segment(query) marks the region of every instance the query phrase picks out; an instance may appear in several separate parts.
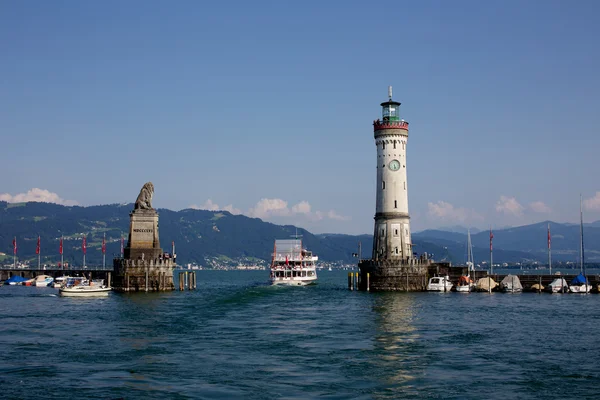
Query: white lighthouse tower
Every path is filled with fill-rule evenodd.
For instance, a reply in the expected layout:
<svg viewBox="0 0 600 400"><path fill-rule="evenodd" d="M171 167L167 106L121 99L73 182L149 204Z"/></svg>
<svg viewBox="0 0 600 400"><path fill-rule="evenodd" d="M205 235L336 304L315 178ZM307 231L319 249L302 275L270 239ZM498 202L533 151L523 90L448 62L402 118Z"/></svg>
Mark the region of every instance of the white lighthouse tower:
<svg viewBox="0 0 600 400"><path fill-rule="evenodd" d="M415 258L413 254L408 206L407 165L406 155L409 123L400 118L400 102L392 100L392 87L388 88L388 101L381 103L382 117L373 122L375 143L377 148L376 203L372 259L359 260L359 288L363 290L384 291L419 291L425 289L428 271L434 262L425 257Z"/></svg>
<svg viewBox="0 0 600 400"><path fill-rule="evenodd" d="M406 152L408 136L408 123L400 118L400 102L392 101L392 88L391 85L388 89L388 101L381 103L382 111L382 119L374 120L374 136L377 152L377 173L376 208L372 260L395 260L408 262L412 257L412 251L409 213L408 209L407 168Z"/></svg>

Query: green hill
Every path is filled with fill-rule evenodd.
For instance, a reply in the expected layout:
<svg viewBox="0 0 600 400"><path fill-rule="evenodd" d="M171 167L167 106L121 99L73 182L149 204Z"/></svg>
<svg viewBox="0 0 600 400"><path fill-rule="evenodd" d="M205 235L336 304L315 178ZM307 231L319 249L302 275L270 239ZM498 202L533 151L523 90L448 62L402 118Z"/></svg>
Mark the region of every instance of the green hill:
<svg viewBox="0 0 600 400"><path fill-rule="evenodd" d="M357 260L351 255L358 252L358 243L362 243L362 258L369 258L372 250L372 235L314 234L291 225L277 225L241 215L233 215L225 211L210 211L189 209L178 211L159 209L159 228L161 244L165 251L170 251L172 240L175 244L179 264L195 263L205 266L220 264L266 264L270 258L275 239L290 238L297 234L302 236L304 245L318 256L321 261L354 264ZM19 259L34 261L38 234L41 238L42 262L53 263L59 260L59 239L64 236L64 260L77 265L82 261L81 236L87 234L88 248L86 259L89 265L99 265L102 261L101 244L104 233L107 240L107 263L120 253L120 238L128 234L129 216L134 204L118 204L83 207L31 202L15 204L0 202L0 252L5 253L4 263L12 259L12 238L17 237ZM546 222L525 226L494 231L494 262L546 261ZM437 260L464 263L466 256L466 234L433 229L413 234L414 251L420 254L426 252ZM579 246L579 225L551 223L553 239L553 258L557 261L577 261ZM600 226L591 224L585 226L586 244L586 261L599 261ZM476 263L489 259L489 231L472 235Z"/></svg>

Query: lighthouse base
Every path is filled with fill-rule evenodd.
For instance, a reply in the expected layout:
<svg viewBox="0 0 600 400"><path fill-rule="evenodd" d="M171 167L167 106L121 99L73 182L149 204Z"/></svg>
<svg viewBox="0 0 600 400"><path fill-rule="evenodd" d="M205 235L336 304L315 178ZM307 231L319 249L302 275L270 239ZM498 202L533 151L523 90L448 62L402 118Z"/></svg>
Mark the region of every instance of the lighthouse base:
<svg viewBox="0 0 600 400"><path fill-rule="evenodd" d="M431 260L410 259L408 260L362 260L359 264L359 290L382 291L422 291L426 290L427 282L428 267L432 264Z"/></svg>

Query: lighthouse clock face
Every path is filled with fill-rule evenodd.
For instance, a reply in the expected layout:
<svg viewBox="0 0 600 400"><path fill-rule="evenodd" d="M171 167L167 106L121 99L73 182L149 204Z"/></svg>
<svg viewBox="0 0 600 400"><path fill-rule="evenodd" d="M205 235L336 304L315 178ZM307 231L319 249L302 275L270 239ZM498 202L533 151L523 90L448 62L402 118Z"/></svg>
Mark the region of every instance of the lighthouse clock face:
<svg viewBox="0 0 600 400"><path fill-rule="evenodd" d="M390 170L395 171L399 170L400 168L400 162L397 160L392 160L389 164L388 166Z"/></svg>

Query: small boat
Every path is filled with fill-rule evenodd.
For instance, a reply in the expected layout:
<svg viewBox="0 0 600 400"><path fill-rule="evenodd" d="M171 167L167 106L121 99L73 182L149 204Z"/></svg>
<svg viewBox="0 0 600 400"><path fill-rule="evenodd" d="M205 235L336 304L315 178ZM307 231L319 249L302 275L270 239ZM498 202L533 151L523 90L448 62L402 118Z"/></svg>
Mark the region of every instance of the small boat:
<svg viewBox="0 0 600 400"><path fill-rule="evenodd" d="M498 285L498 283L493 279L489 276L487 277L483 277L479 279L476 283L476 290L486 292L494 290Z"/></svg>
<svg viewBox="0 0 600 400"><path fill-rule="evenodd" d="M63 276L59 277L56 277L54 280L53 287L55 288L59 288L66 284L66 282L69 277L70 276Z"/></svg>
<svg viewBox="0 0 600 400"><path fill-rule="evenodd" d="M474 283L470 276L468 275L464 276L464 275L460 277L458 282L454 289L457 292L470 292L472 291L474 287Z"/></svg>
<svg viewBox="0 0 600 400"><path fill-rule="evenodd" d="M70 278L67 279L66 284L59 289L59 294L63 296L72 297L107 297L112 289L109 287L104 285L104 280L97 280L89 281L84 278Z"/></svg>
<svg viewBox="0 0 600 400"><path fill-rule="evenodd" d="M272 255L272 262L270 268L270 281L274 285L304 286L315 283L317 279L316 267L315 263L319 258L302 247L302 240L297 237L295 239L283 240L275 240L274 251Z"/></svg>
<svg viewBox="0 0 600 400"><path fill-rule="evenodd" d="M590 286L588 279L581 273L575 277L570 283L569 287L569 291L572 293L589 293L591 289L591 284Z"/></svg>
<svg viewBox="0 0 600 400"><path fill-rule="evenodd" d="M53 277L46 275L40 275L38 276L37 276L34 282L34 286L39 287L47 287L51 285L53 283L54 279Z"/></svg>
<svg viewBox="0 0 600 400"><path fill-rule="evenodd" d="M583 222L582 205L581 194L580 196L580 266L581 270L580 274L573 279L570 284L569 291L573 293L589 293L591 289L591 285L590 285L585 273L585 266L583 232Z"/></svg>
<svg viewBox="0 0 600 400"><path fill-rule="evenodd" d="M530 291L537 292L544 291L545 289L546 288L542 285L538 283L536 283L532 285L531 284Z"/></svg>
<svg viewBox="0 0 600 400"><path fill-rule="evenodd" d="M430 278L427 287L427 291L437 291L446 292L451 290L453 286L452 282L450 281L449 276L445 276L441 277L434 277Z"/></svg>
<svg viewBox="0 0 600 400"><path fill-rule="evenodd" d="M467 260L466 264L467 268L467 275L462 275L454 289L457 292L471 292L474 286L474 283L470 276L470 271L474 271L474 262L472 248L471 238L470 233L470 229L468 229L467 236Z"/></svg>
<svg viewBox="0 0 600 400"><path fill-rule="evenodd" d="M518 293L522 292L523 287L518 276L516 275L508 274L500 283L500 287L503 292Z"/></svg>
<svg viewBox="0 0 600 400"><path fill-rule="evenodd" d="M551 293L564 293L568 292L569 288L567 283L565 279L563 278L556 278L546 287L546 291L547 291Z"/></svg>
<svg viewBox="0 0 600 400"><path fill-rule="evenodd" d="M6 280L5 283L9 285L21 285L28 281L28 279L17 275L15 275Z"/></svg>

